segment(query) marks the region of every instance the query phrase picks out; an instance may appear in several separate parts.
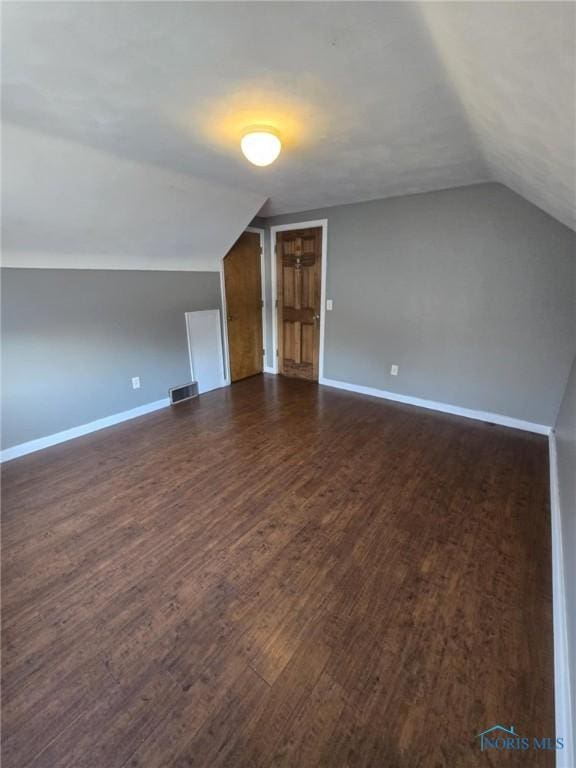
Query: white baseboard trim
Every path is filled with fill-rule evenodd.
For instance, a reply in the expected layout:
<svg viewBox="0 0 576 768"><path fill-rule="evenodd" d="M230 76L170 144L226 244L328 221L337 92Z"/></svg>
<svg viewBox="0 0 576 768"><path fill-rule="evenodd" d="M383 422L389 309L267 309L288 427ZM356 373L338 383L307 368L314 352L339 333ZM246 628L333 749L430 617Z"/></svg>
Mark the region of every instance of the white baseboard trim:
<svg viewBox="0 0 576 768"><path fill-rule="evenodd" d="M40 438L5 449L0 452L0 464L40 450L120 423L161 409L170 405L170 398L164 398L135 408L106 417L44 437Z"/></svg>
<svg viewBox="0 0 576 768"><path fill-rule="evenodd" d="M574 725L576 712L572 713L572 705L570 667L568 639L566 591L560 498L559 491L556 438L553 431L549 438L550 492L552 549L553 620L554 651L555 703L555 717L556 737L564 739L564 749L556 752L556 768L573 768L576 764L576 746L574 742Z"/></svg>
<svg viewBox="0 0 576 768"><path fill-rule="evenodd" d="M323 385L343 390L415 406L432 410L482 421L545 435L550 435L552 430L550 426L526 421L498 414L465 408L448 404L400 394L366 386L353 384L327 378L321 376L319 383Z"/></svg>

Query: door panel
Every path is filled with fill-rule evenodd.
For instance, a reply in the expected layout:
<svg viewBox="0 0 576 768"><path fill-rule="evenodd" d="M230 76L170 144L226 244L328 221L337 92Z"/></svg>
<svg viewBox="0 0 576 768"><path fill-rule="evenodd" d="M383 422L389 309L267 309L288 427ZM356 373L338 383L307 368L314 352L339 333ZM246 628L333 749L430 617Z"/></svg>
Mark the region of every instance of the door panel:
<svg viewBox="0 0 576 768"><path fill-rule="evenodd" d="M262 309L260 245L259 233L244 232L226 256L224 260L224 273L227 309L227 323L231 380L232 382L263 372Z"/></svg>
<svg viewBox="0 0 576 768"><path fill-rule="evenodd" d="M321 298L321 228L312 228L277 233L277 276L279 345L278 352L280 374L313 380L318 380L320 302Z"/></svg>
<svg viewBox="0 0 576 768"><path fill-rule="evenodd" d="M220 309L186 312L186 319L190 359L194 380L198 381L198 390L200 394L225 386L225 380L223 368L222 339L221 330Z"/></svg>

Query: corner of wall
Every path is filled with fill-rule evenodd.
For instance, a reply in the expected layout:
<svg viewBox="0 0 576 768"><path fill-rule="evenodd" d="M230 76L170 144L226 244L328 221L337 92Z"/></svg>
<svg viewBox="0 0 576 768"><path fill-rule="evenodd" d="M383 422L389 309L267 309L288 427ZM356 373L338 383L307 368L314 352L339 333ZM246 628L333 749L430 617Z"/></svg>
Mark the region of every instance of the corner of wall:
<svg viewBox="0 0 576 768"><path fill-rule="evenodd" d="M567 578L562 526L556 434L553 429L549 437L550 495L551 518L552 557L553 615L554 665L555 719L556 738L563 738L564 748L557 751L557 768L573 768L576 764L576 754L574 740L574 708L573 693L571 684L570 653L568 631L568 603L566 589Z"/></svg>

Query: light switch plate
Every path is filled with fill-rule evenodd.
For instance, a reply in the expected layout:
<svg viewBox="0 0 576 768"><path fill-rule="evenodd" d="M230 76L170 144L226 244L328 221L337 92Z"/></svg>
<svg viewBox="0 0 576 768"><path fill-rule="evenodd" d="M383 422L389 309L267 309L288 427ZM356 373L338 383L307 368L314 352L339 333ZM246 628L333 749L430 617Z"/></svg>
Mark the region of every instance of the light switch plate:
<svg viewBox="0 0 576 768"><path fill-rule="evenodd" d="M332 299L328 299L326 302L326 310L328 311L332 311L333 309L333 301Z"/></svg>
<svg viewBox="0 0 576 768"><path fill-rule="evenodd" d="M132 388L135 389L139 389L140 387L140 378L138 377L133 377L132 380Z"/></svg>
<svg viewBox="0 0 576 768"><path fill-rule="evenodd" d="M397 376L399 371L399 366L397 365L392 365L390 370L390 374L394 376Z"/></svg>

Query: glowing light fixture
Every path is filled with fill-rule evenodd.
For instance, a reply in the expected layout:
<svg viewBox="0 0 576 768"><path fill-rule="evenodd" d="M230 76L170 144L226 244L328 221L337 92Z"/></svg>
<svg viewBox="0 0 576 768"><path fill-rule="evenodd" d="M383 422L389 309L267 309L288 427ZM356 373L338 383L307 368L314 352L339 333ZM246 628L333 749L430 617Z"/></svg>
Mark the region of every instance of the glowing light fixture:
<svg viewBox="0 0 576 768"><path fill-rule="evenodd" d="M280 153L282 146L278 133L275 129L267 126L252 126L244 131L240 144L244 156L253 164L257 166L268 166L276 160Z"/></svg>

